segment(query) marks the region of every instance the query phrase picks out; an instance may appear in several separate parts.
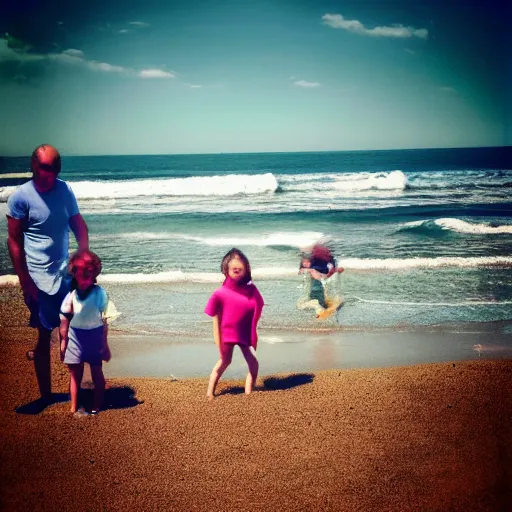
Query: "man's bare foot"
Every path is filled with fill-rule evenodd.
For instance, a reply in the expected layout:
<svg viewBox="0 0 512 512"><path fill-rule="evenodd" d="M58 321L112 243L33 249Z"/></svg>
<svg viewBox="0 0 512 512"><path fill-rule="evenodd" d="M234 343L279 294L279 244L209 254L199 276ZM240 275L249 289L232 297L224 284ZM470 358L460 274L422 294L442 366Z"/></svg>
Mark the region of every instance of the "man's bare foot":
<svg viewBox="0 0 512 512"><path fill-rule="evenodd" d="M214 395L212 394L207 394L206 396L208 401L210 402L214 400Z"/></svg>

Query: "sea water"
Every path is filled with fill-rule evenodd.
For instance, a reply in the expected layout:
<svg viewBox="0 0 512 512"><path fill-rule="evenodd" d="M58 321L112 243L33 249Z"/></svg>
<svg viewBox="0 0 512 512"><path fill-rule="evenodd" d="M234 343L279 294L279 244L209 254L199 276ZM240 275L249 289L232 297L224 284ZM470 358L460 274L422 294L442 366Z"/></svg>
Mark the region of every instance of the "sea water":
<svg viewBox="0 0 512 512"><path fill-rule="evenodd" d="M90 232L90 246L104 261L100 280L122 314L112 328L128 332L161 334L179 341L210 336L211 320L202 312L209 295L222 281L219 267L222 256L233 246L243 250L251 262L254 281L266 300L260 331L269 344L281 339L276 333L287 332L387 329L485 322L509 322L512 318L512 191L511 148L458 149L246 154L63 157L61 178L70 183ZM303 277L298 274L301 250L320 240L330 246L344 272L333 278L332 286L344 297L344 307L325 321L316 320L314 310L297 310L296 303L304 291ZM0 281L7 281L13 273L7 250L7 224L0 221ZM1 173L19 173L29 169L29 158L2 158ZM0 177L0 213L5 220L7 198L15 188Z"/></svg>

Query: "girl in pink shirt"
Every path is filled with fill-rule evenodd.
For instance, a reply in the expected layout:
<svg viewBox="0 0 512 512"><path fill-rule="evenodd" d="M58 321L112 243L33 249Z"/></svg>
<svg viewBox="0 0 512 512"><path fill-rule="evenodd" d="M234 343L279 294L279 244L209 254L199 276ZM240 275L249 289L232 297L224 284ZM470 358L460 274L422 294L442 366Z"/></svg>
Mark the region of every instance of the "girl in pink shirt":
<svg viewBox="0 0 512 512"><path fill-rule="evenodd" d="M224 257L221 263L221 271L225 275L225 279L221 287L214 291L205 308L205 313L213 318L213 329L214 341L219 348L220 358L212 370L207 391L208 400L213 400L218 381L231 362L234 346L239 346L248 365L249 371L245 384L245 393L250 394L257 379L259 365L255 355L257 344L257 324L260 318L264 303L261 294L252 282L250 265L248 259L240 250L233 248Z"/></svg>

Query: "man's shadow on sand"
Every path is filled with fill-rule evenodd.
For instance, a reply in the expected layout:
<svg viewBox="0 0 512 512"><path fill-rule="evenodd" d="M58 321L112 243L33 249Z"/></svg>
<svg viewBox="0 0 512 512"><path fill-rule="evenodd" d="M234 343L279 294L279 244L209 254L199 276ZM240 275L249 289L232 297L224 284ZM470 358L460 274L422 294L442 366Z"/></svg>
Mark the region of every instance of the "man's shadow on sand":
<svg viewBox="0 0 512 512"><path fill-rule="evenodd" d="M285 390L312 383L314 379L314 374L308 373L297 373L284 376L271 376L263 378L263 386L256 386L253 391L270 391ZM245 390L243 386L230 386L218 392L218 395L231 394L242 394Z"/></svg>
<svg viewBox="0 0 512 512"><path fill-rule="evenodd" d="M134 389L128 386L110 387L105 390L103 410L112 409L121 409L134 407L144 402L136 399ZM15 412L19 414L32 415L40 414L43 410L50 406L60 403L69 402L70 398L68 393L53 393L51 400L44 400L40 398L16 408ZM93 406L93 388L81 388L79 400L81 406L87 410L91 410Z"/></svg>

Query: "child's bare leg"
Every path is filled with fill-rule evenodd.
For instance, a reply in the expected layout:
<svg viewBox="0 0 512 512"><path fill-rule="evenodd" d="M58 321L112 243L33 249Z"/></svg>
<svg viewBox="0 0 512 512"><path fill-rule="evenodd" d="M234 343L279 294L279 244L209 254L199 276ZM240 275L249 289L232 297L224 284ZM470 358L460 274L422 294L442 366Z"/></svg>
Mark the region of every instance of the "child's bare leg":
<svg viewBox="0 0 512 512"><path fill-rule="evenodd" d="M103 404L105 388L105 380L102 368L102 364L98 365L91 365L90 369L93 382L94 386L93 403L93 411L99 411Z"/></svg>
<svg viewBox="0 0 512 512"><path fill-rule="evenodd" d="M70 386L71 408L71 412L77 412L78 408L79 393L84 370L84 366L82 362L81 364L69 364L68 366L70 373Z"/></svg>
<svg viewBox="0 0 512 512"><path fill-rule="evenodd" d="M252 351L250 347L240 345L243 355L247 363L249 368L249 372L246 379L245 386L245 393L250 394L256 382L259 368L259 364L257 359Z"/></svg>
<svg viewBox="0 0 512 512"><path fill-rule="evenodd" d="M220 348L220 355L221 357L214 367L211 373L207 393L208 400L212 400L214 397L215 390L218 382L222 375L229 365L231 363L234 345L232 344L221 344Z"/></svg>

